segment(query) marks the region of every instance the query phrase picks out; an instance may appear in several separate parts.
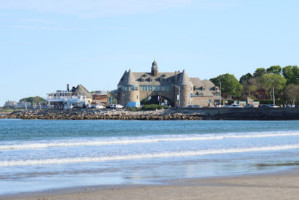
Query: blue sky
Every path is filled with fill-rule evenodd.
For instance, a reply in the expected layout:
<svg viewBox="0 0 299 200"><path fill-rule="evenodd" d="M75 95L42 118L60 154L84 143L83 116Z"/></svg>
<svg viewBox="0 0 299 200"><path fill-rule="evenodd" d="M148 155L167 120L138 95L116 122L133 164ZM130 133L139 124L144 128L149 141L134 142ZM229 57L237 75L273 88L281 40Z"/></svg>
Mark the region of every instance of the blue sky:
<svg viewBox="0 0 299 200"><path fill-rule="evenodd" d="M299 65L299 1L291 0L282 1L278 0L187 0L94 0L0 0L0 106L7 100L18 100L24 97L33 96L39 96L46 97L47 93L66 88L66 84L75 85L82 84L89 90L110 90L115 89L121 76L125 70L130 69L136 72L150 71L151 64L154 59L158 62L159 71L167 72L185 69L190 77L198 77L202 79L209 79L225 73L233 74L239 79L243 74L252 73L259 67L268 67L272 65Z"/></svg>

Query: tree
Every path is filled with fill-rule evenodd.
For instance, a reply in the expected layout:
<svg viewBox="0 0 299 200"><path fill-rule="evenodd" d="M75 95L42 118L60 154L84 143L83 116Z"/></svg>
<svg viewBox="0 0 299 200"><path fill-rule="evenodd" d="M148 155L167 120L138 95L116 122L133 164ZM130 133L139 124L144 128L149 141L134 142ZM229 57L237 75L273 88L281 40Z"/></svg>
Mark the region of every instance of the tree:
<svg viewBox="0 0 299 200"><path fill-rule="evenodd" d="M242 83L246 81L247 83L251 77L252 78L253 77L251 73L248 73L244 75L240 78L239 82L242 84L244 84Z"/></svg>
<svg viewBox="0 0 299 200"><path fill-rule="evenodd" d="M299 84L299 67L295 65L294 66L288 65L290 66L287 66L282 69L282 73L285 78L287 79L287 84Z"/></svg>
<svg viewBox="0 0 299 200"><path fill-rule="evenodd" d="M299 85L291 84L290 84L285 88L284 93L284 94L287 100L291 102L291 103L293 106L298 98L299 100Z"/></svg>
<svg viewBox="0 0 299 200"><path fill-rule="evenodd" d="M226 73L227 74L219 75L218 77L210 79L216 86L220 87L220 81L221 83L221 92L227 94L227 95L231 95L240 96L241 94L242 88L243 86L239 82L234 75Z"/></svg>
<svg viewBox="0 0 299 200"><path fill-rule="evenodd" d="M269 93L272 97L273 100L273 90L277 93L282 90L285 86L286 82L286 80L283 76L276 74L265 74L258 79L263 89L265 89L266 93Z"/></svg>
<svg viewBox="0 0 299 200"><path fill-rule="evenodd" d="M255 78L253 77L251 78L247 81L243 81L242 86L243 84L243 95L246 96L251 96L253 92L255 92L261 87L259 83L258 78Z"/></svg>
<svg viewBox="0 0 299 200"><path fill-rule="evenodd" d="M268 73L277 74L281 74L281 67L278 65L274 66L272 66L266 69L267 74Z"/></svg>
<svg viewBox="0 0 299 200"><path fill-rule="evenodd" d="M266 74L266 72L265 68L257 68L253 75L255 78L261 77L262 75Z"/></svg>
<svg viewBox="0 0 299 200"><path fill-rule="evenodd" d="M44 103L47 101L41 97L37 96L34 97L27 97L20 100L18 101L23 102L30 102L32 104L37 104Z"/></svg>

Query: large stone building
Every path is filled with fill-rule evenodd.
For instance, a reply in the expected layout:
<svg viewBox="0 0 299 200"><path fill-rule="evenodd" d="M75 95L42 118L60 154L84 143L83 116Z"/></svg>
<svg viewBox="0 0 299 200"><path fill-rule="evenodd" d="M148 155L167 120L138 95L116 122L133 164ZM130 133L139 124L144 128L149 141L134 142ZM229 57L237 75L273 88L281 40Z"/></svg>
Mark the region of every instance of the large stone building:
<svg viewBox="0 0 299 200"><path fill-rule="evenodd" d="M220 89L208 80L201 80L198 78L190 78L185 70L172 72L159 72L157 63L154 61L151 68L151 72L139 72L125 71L121 79L118 84L118 92L117 98L119 103L128 107L139 107L142 100L157 97L160 103L168 104L168 105L180 107L186 107L190 105L198 105L201 107L212 107L220 104Z"/></svg>

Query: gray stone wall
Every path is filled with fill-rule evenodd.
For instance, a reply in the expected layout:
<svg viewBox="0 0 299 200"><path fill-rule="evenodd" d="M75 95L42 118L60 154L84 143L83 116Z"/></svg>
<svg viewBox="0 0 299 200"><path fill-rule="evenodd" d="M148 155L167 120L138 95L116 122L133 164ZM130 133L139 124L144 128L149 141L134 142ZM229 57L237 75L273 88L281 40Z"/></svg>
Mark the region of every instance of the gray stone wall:
<svg viewBox="0 0 299 200"><path fill-rule="evenodd" d="M139 91L135 90L136 91L121 91L119 94L118 100L119 104L126 106L128 102L140 102L140 96Z"/></svg>
<svg viewBox="0 0 299 200"><path fill-rule="evenodd" d="M191 87L189 86L180 86L180 107L188 107L186 106L190 105L190 101Z"/></svg>
<svg viewBox="0 0 299 200"><path fill-rule="evenodd" d="M216 97L212 97L213 96L209 97L193 97L192 100L192 105L200 105L200 107L214 107L214 103L215 99L219 99Z"/></svg>

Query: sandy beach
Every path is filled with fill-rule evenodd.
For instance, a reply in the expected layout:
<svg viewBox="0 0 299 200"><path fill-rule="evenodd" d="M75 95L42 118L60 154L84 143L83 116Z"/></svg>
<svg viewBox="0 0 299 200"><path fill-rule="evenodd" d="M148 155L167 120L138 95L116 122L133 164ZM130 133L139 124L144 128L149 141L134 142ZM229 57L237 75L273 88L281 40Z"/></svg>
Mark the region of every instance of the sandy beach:
<svg viewBox="0 0 299 200"><path fill-rule="evenodd" d="M248 199L263 199L275 200L298 199L299 195L299 168L291 170L277 173L261 175L256 175L233 177L229 177L202 179L195 179L177 180L165 185L149 185L127 186L113 186L97 187L99 186L63 190L24 194L11 196L2 196L0 199L21 200L37 200L41 199L46 200L58 200L62 199L67 200L77 200L81 199L88 200L96 199L101 200L107 199L112 200L138 200L142 199L147 200L159 200L166 199L179 200L218 199L229 199L233 200Z"/></svg>

